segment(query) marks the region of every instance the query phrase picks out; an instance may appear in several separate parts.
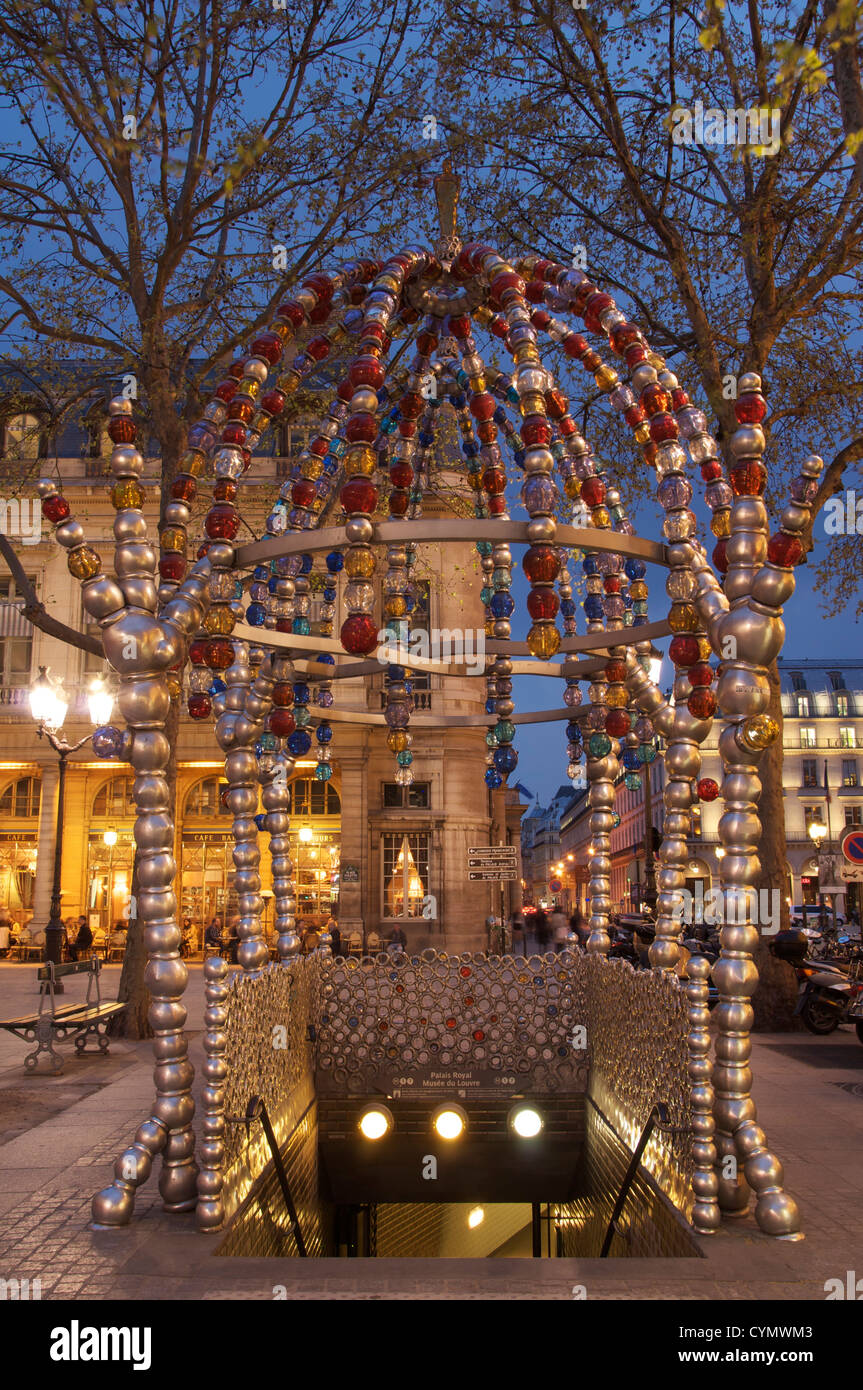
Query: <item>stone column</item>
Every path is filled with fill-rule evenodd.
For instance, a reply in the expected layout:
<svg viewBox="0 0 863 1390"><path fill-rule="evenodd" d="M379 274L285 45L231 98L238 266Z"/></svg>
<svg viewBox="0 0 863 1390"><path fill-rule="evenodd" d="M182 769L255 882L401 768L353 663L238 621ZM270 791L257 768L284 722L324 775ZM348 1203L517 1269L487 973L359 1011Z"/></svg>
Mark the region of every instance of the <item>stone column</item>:
<svg viewBox="0 0 863 1390"><path fill-rule="evenodd" d="M58 803L59 767L55 760L42 766L40 815L39 819L37 860L34 890L32 929L34 933L43 930L50 917Z"/></svg>

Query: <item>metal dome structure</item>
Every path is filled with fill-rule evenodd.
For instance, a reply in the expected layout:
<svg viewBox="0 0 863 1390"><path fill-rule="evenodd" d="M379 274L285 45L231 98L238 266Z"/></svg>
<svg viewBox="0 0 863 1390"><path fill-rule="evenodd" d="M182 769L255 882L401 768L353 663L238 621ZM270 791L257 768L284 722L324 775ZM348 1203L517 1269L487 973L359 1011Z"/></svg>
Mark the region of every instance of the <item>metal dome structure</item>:
<svg viewBox="0 0 863 1390"><path fill-rule="evenodd" d="M767 668L782 648L782 605L790 596L822 460L807 459L772 538L764 502L765 402L755 373L742 375L728 477L705 417L643 334L583 272L531 255L512 263L487 244L461 244L456 232L457 181L446 166L435 182L442 229L439 242L308 277L231 367L189 436L157 549L147 532L131 401L111 402L115 563L109 576L52 480L40 481L41 500L117 678L125 730L105 727L93 740L101 755L127 758L134 771L140 919L144 923L156 1064L154 1109L92 1207L98 1225L123 1224L158 1152L164 1158L159 1190L169 1210L216 1202L217 1190L199 1192L183 996L187 971L180 958L165 722L189 662L189 713L213 721L224 754L240 916L238 963L248 977L270 969L261 923L259 831L269 834L281 962L289 963L298 948L289 848L286 770L315 743L319 779L329 778L333 732L344 719L385 723L400 782L410 782L411 740L448 717L412 713L410 669L464 676L464 664L417 658L410 646L416 544L469 538L478 544L486 621L486 716L449 716L487 730L487 785L497 787L515 771L518 723L542 719L565 721L570 776L586 763L592 843L588 953L607 954L615 784L622 771L631 786L662 736L666 774L653 971L666 976L679 963L680 907L692 806L721 794L722 892L727 907L714 977L720 996L714 1059L702 1028L690 1064L695 1228L708 1233L753 1190L761 1230L791 1239L799 1233L799 1215L755 1114L749 1064L757 932L749 891L759 875L758 761L779 730L770 716ZM548 344L581 365L631 431L635 454L654 475L664 514L662 542L637 537L615 483L595 460L542 353ZM314 367L331 353L346 364L326 416L276 500L259 540L238 545L237 481L252 464L252 452ZM455 414L474 519L423 520L422 501L442 407ZM379 716L334 702L333 686L346 677L379 674L386 670L386 708ZM563 699L542 711L518 712L511 697L513 676L528 671L563 681ZM525 644L511 640L513 552L522 545L531 627ZM651 679L647 660L652 638L668 635L676 676L670 700ZM193 501L210 469L214 492L198 557L187 559ZM690 466L699 466L716 546L710 559L698 540ZM718 715L724 785L700 778L700 748ZM668 621L648 621L646 571L651 564L664 571ZM324 635L309 632L309 583L317 557L323 557ZM523 473L523 520L508 512L506 450ZM571 569L577 555L584 569L586 631L577 633ZM215 1060L225 1007L214 995L207 1010L208 1050ZM318 518L339 483L344 525L320 527ZM509 374L489 365L476 337L510 355ZM391 343L412 339L414 358L392 370ZM317 330L281 372L278 365L296 334ZM343 584L344 620L333 636L338 582ZM386 554L378 609L375 546ZM727 1157L735 1156L746 1183L724 1176ZM204 1080L210 1097L220 1085L216 1060ZM203 1138L208 1151L221 1142L216 1123ZM561 492L572 515L561 522Z"/></svg>

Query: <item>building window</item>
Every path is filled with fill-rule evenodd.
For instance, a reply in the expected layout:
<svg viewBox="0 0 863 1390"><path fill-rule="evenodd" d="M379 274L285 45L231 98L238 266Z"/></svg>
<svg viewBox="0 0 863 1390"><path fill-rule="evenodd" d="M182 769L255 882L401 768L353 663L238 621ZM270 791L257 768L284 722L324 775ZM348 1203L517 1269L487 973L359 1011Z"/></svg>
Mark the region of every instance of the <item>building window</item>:
<svg viewBox="0 0 863 1390"><path fill-rule="evenodd" d="M838 671L830 671L828 673L833 691L841 691L845 689L845 682L843 674Z"/></svg>
<svg viewBox="0 0 863 1390"><path fill-rule="evenodd" d="M398 807L426 809L430 806L430 784L426 782L415 782L407 786L402 786L396 783L383 783L382 805L386 808L393 808Z"/></svg>
<svg viewBox="0 0 863 1390"><path fill-rule="evenodd" d="M691 838L701 838L702 832L701 809L701 805L694 805L691 809Z"/></svg>
<svg viewBox="0 0 863 1390"><path fill-rule="evenodd" d="M24 616L22 610L24 599L18 592L14 578L10 575L2 575L0 579L0 704L23 704L26 697L24 693L31 683L33 632L31 624Z"/></svg>
<svg viewBox="0 0 863 1390"><path fill-rule="evenodd" d="M856 787L859 785L856 759L842 759L842 787Z"/></svg>
<svg viewBox="0 0 863 1390"><path fill-rule="evenodd" d="M802 785L805 787L815 787L817 784L817 764L815 759L805 758L802 761Z"/></svg>
<svg viewBox="0 0 863 1390"><path fill-rule="evenodd" d="M840 726L839 733L839 742L841 747L846 748L856 748L856 732L854 726L849 726Z"/></svg>
<svg viewBox="0 0 863 1390"><path fill-rule="evenodd" d="M797 704L797 717L809 717L811 714L810 698L808 693L803 694L798 694L796 698Z"/></svg>
<svg viewBox="0 0 863 1390"><path fill-rule="evenodd" d="M323 782L313 778L304 778L293 781L288 787L288 812L295 816L335 816L341 814L341 805L339 795L330 782Z"/></svg>
<svg viewBox="0 0 863 1390"><path fill-rule="evenodd" d="M24 461L34 461L43 455L42 443L43 439L43 427L41 419L33 413L26 412L10 416L6 421L4 431L4 454L6 458Z"/></svg>
<svg viewBox="0 0 863 1390"><path fill-rule="evenodd" d="M790 675L793 691L798 691L805 690L805 680L803 674L798 671L791 671Z"/></svg>
<svg viewBox="0 0 863 1390"><path fill-rule="evenodd" d="M800 731L801 748L814 748L816 745L816 732L814 726L801 726Z"/></svg>
<svg viewBox="0 0 863 1390"><path fill-rule="evenodd" d="M292 477L303 451L308 445L311 437L312 417L298 416L291 422L282 426L278 434L278 445L280 452L277 465L277 472L280 477Z"/></svg>
<svg viewBox="0 0 863 1390"><path fill-rule="evenodd" d="M92 817L113 819L135 818L136 812L133 791L134 780L130 777L117 776L102 785L95 795L92 806Z"/></svg>
<svg viewBox="0 0 863 1390"><path fill-rule="evenodd" d="M847 693L837 693L835 697L836 709L836 714L840 717L847 717L849 713L849 701Z"/></svg>
<svg viewBox="0 0 863 1390"><path fill-rule="evenodd" d="M187 794L184 807L184 817L195 817L209 819L230 815L223 799L229 785L215 776L199 782L192 787Z"/></svg>
<svg viewBox="0 0 863 1390"><path fill-rule="evenodd" d="M388 918L422 918L424 900L428 894L429 876L429 837L427 833L412 832L405 834L383 834L383 917Z"/></svg>
<svg viewBox="0 0 863 1390"><path fill-rule="evenodd" d="M845 823L846 826L858 826L863 824L863 808L859 805L844 807Z"/></svg>
<svg viewBox="0 0 863 1390"><path fill-rule="evenodd" d="M819 806L804 806L804 815L805 829L808 836L810 825L823 823L823 817Z"/></svg>
<svg viewBox="0 0 863 1390"><path fill-rule="evenodd" d="M41 792L41 780L31 775L9 783L0 796L0 815L18 819L35 818L39 815Z"/></svg>

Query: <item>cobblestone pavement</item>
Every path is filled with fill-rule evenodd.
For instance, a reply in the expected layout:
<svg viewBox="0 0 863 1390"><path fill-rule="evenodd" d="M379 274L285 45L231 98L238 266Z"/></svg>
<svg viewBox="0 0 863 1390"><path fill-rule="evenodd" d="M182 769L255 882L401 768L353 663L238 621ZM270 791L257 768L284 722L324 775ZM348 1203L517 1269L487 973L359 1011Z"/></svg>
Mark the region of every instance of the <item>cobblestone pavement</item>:
<svg viewBox="0 0 863 1390"><path fill-rule="evenodd" d="M272 1300L282 1288L289 1300L571 1300L584 1290L587 1299L712 1300L824 1299L824 1282L861 1266L859 1232L863 1223L863 1049L852 1032L843 1030L829 1037L763 1035L755 1039L754 1066L759 1118L786 1169L786 1183L801 1205L807 1240L797 1243L772 1241L759 1234L752 1218L727 1223L719 1235L701 1243L706 1258L683 1260L253 1260L213 1257L218 1239L197 1234L192 1215L171 1216L161 1211L155 1177L138 1194L134 1221L128 1228L107 1232L88 1231L91 1194L110 1180L113 1161L149 1112L152 1097L150 1044L112 1041L110 1058L68 1059L64 1076L31 1076L22 1067L26 1044L0 1033L0 1094L16 1091L38 1095L31 1126L21 1129L21 1112L11 1105L11 1124L0 1138L0 1278L40 1279L43 1299ZM0 1011L5 1017L36 1006L33 967L0 966ZM187 1001L191 1023L200 1017L202 986L200 968L192 971ZM119 971L107 969L104 996L111 998ZM195 1066L201 1062L200 1034L190 1033Z"/></svg>

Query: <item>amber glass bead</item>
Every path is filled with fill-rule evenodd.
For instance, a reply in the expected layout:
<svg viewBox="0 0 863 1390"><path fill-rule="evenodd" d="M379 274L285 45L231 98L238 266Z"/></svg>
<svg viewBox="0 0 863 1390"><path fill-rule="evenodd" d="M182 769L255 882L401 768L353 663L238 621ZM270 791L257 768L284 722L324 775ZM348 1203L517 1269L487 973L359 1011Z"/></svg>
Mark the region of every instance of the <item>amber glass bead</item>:
<svg viewBox="0 0 863 1390"><path fill-rule="evenodd" d="M139 509L143 504L145 497L144 490L136 480L129 479L114 484L111 490L111 501L116 510L130 508Z"/></svg>
<svg viewBox="0 0 863 1390"><path fill-rule="evenodd" d="M67 559L68 568L71 574L77 578L83 580L93 577L101 571L102 562L98 554L88 546L81 546L69 552Z"/></svg>
<svg viewBox="0 0 863 1390"><path fill-rule="evenodd" d="M591 516L593 525L598 528L605 529L611 527L611 517L607 508L603 507L597 507L592 510Z"/></svg>
<svg viewBox="0 0 863 1390"><path fill-rule="evenodd" d="M229 605L215 604L210 607L205 618L204 625L207 632L213 635L228 635L233 631L236 621L234 613Z"/></svg>
<svg viewBox="0 0 863 1390"><path fill-rule="evenodd" d="M527 640L528 649L531 654L539 659L546 660L556 654L560 648L561 637L555 623L535 623L529 630Z"/></svg>
<svg viewBox="0 0 863 1390"><path fill-rule="evenodd" d="M674 633L696 632L699 624L696 611L693 605L682 603L675 603L671 605L668 617L669 626Z"/></svg>
<svg viewBox="0 0 863 1390"><path fill-rule="evenodd" d="M694 690L690 695L687 702L688 711L695 717L701 719L710 718L715 714L717 704L716 697L711 689L705 686Z"/></svg>
<svg viewBox="0 0 863 1390"><path fill-rule="evenodd" d="M137 433L136 425L129 416L115 416L110 419L108 426L108 435L114 443L129 444L135 441Z"/></svg>
<svg viewBox="0 0 863 1390"><path fill-rule="evenodd" d="M595 375L595 380L598 387L603 390L610 391L619 383L619 377L615 370L605 364Z"/></svg>
<svg viewBox="0 0 863 1390"><path fill-rule="evenodd" d="M185 553L187 537L187 532L183 528L176 527L172 528L165 528L160 535L160 547L162 551L170 552Z"/></svg>
<svg viewBox="0 0 863 1390"><path fill-rule="evenodd" d="M579 498L581 491L581 480L572 475L564 480L564 491L567 497L574 499Z"/></svg>
<svg viewBox="0 0 863 1390"><path fill-rule="evenodd" d="M757 496L762 494L766 486L767 478L767 468L757 460L749 460L734 467L730 470L729 481L736 496Z"/></svg>
<svg viewBox="0 0 863 1390"><path fill-rule="evenodd" d="M730 536L730 509L725 508L716 510L711 519L710 526L712 534L719 539L724 539Z"/></svg>
<svg viewBox="0 0 863 1390"><path fill-rule="evenodd" d="M387 744L391 751L396 752L401 752L406 750L409 745L409 737L406 731L402 730L391 730L387 736Z"/></svg>
<svg viewBox="0 0 863 1390"><path fill-rule="evenodd" d="M171 493L172 499L184 501L188 504L193 504L197 494L197 487L194 478L190 477L178 476L172 485Z"/></svg>
<svg viewBox="0 0 863 1390"><path fill-rule="evenodd" d="M374 574L376 566L375 556L371 549L365 547L349 548L345 555L345 572L349 578L369 578Z"/></svg>
<svg viewBox="0 0 863 1390"><path fill-rule="evenodd" d="M169 696L173 700L179 700L182 694L182 681L175 675L169 672L165 678L166 686Z"/></svg>
<svg viewBox="0 0 863 1390"><path fill-rule="evenodd" d="M198 477L204 472L206 465L206 457L202 452L195 450L188 450L181 460L181 471L194 477Z"/></svg>
<svg viewBox="0 0 863 1390"><path fill-rule="evenodd" d="M344 471L346 477L358 476L363 477L369 477L375 472L377 465L377 455L374 449L365 445L355 445L347 450L344 457Z"/></svg>

